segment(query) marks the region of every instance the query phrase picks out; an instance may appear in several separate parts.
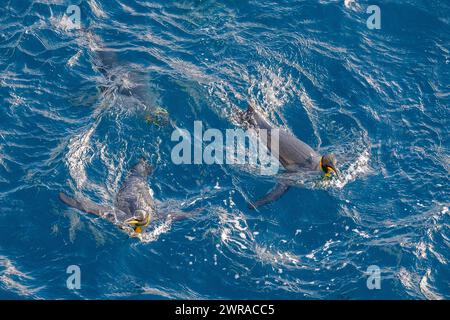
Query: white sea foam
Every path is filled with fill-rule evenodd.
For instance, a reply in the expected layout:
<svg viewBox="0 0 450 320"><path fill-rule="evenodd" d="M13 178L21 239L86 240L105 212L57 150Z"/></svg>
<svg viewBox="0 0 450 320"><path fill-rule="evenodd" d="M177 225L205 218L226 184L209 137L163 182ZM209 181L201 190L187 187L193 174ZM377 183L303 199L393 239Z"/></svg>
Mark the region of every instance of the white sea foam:
<svg viewBox="0 0 450 320"><path fill-rule="evenodd" d="M431 275L431 269L427 269L426 273L425 274L420 281L420 282L419 286L422 293L427 299L432 300L440 300L444 299L444 298L435 292L434 292L432 287L431 286L428 281L430 279Z"/></svg>
<svg viewBox="0 0 450 320"><path fill-rule="evenodd" d="M97 17L102 18L107 18L108 16L104 10L102 8L99 3L95 0L89 0L89 5L91 8L93 12Z"/></svg>
<svg viewBox="0 0 450 320"><path fill-rule="evenodd" d="M77 62L81 55L82 51L83 50L80 50L68 60L67 65L71 67L73 67Z"/></svg>
<svg viewBox="0 0 450 320"><path fill-rule="evenodd" d="M146 243L152 242L157 240L161 235L168 232L171 228L172 222L173 221L169 216L167 219L150 229L151 230L147 229L146 232L136 235L136 236L141 242Z"/></svg>
<svg viewBox="0 0 450 320"><path fill-rule="evenodd" d="M82 189L85 185L87 180L86 169L86 165L91 161L94 152L91 146L91 139L94 132L97 126L97 123L94 123L88 130L77 135L70 139L68 147L68 152L66 157L67 163L69 170L70 175L75 182L78 190Z"/></svg>
<svg viewBox="0 0 450 320"><path fill-rule="evenodd" d="M346 172L341 172L341 179L333 179L334 186L338 188L342 188L350 182L355 180L356 178L369 172L369 167L370 153L368 149L367 149L362 152L354 162L350 164L350 166L344 171Z"/></svg>
<svg viewBox="0 0 450 320"><path fill-rule="evenodd" d="M9 290L13 291L22 296L33 296L37 292L43 288L31 288L23 283L34 279L34 278L25 273L18 270L11 260L4 256L0 255L0 287L2 286Z"/></svg>

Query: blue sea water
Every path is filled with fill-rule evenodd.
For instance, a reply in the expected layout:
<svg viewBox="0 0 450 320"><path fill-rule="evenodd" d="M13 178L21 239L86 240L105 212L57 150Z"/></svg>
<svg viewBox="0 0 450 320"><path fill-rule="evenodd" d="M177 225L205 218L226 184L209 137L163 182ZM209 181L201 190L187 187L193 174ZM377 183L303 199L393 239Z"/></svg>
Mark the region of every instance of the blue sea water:
<svg viewBox="0 0 450 320"><path fill-rule="evenodd" d="M450 295L449 128L450 80L450 3L446 1L405 0L399 1L287 0L283 1L213 0L154 1L134 0L0 0L0 299L158 299L163 298L222 299L448 299ZM263 176L249 166L223 165L175 165L171 160L171 127L151 125L134 99L119 94L97 69L94 47L100 43L116 53L123 65L116 77L138 70L146 75L142 80L148 87L148 104L166 109L175 126L192 131L194 120L202 120L205 128L234 129L233 108L245 109L248 100L253 98L271 120L322 152L333 152L337 156L343 177L342 181L307 183L291 189L279 201L254 211L247 208L247 200L257 199L273 186L278 177ZM188 210L205 208L201 214L185 220L152 224L141 239L130 238L108 223L61 204L57 193L82 194L104 205L112 203L130 167L144 155L156 168L148 181L157 199ZM381 9L381 29L368 29L366 8L373 3ZM82 30L70 29L64 16L69 5L79 6ZM67 289L68 266L80 266L82 287L78 290ZM369 289L368 284L370 265L380 269L380 289Z"/></svg>

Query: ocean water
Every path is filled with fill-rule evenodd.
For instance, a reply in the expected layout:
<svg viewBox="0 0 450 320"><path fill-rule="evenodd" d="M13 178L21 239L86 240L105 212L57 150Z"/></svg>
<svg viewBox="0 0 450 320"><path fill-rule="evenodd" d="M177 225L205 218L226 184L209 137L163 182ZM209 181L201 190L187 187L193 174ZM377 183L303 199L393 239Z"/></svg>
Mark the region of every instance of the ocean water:
<svg viewBox="0 0 450 320"><path fill-rule="evenodd" d="M450 295L449 129L450 81L450 2L437 0L369 1L326 0L242 1L185 0L181 1L101 0L0 0L0 299L13 299L448 299ZM173 127L150 124L144 109L131 97L118 94L117 83L108 82L99 70L94 51L100 45L117 54L121 67L113 71L117 80L139 71L141 83L146 86L147 105L166 109L174 126L192 131L194 120L202 120L205 128L236 128L233 108L245 109L249 99L253 99L272 122L296 135L318 151L336 153L343 181L301 183L276 202L256 210L247 209L247 201L260 197L273 186L279 176L265 176L246 165L175 165L171 160ZM130 167L144 156L156 167L148 182L156 199L168 203L168 208L203 209L202 213L189 219L152 223L140 239L130 238L109 223L70 208L59 201L57 193L82 194L100 203L111 204ZM377 4L381 13L381 29L367 28L367 6ZM64 16L69 4L80 8L81 29L73 28ZM68 266L79 266L81 288L73 290L67 288Z"/></svg>

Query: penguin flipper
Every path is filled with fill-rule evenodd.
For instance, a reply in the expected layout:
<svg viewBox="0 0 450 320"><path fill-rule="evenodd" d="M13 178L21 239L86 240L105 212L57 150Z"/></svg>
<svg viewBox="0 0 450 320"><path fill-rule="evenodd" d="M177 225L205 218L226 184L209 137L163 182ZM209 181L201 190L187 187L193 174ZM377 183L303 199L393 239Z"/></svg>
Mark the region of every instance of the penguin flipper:
<svg viewBox="0 0 450 320"><path fill-rule="evenodd" d="M278 200L283 194L287 192L290 187L289 185L282 183L278 183L274 188L269 191L266 195L259 199L254 203L249 204L249 208L252 209L256 209L256 208Z"/></svg>
<svg viewBox="0 0 450 320"><path fill-rule="evenodd" d="M198 208L191 211L185 212L187 211L177 210L171 210L169 216L175 221L179 220L188 219L194 217L198 215L204 211L204 208Z"/></svg>
<svg viewBox="0 0 450 320"><path fill-rule="evenodd" d="M97 204L86 198L79 198L75 199L68 196L64 193L60 192L59 195L60 200L69 206L90 214L94 214L101 217L105 215L106 213L111 211L111 208L107 206Z"/></svg>

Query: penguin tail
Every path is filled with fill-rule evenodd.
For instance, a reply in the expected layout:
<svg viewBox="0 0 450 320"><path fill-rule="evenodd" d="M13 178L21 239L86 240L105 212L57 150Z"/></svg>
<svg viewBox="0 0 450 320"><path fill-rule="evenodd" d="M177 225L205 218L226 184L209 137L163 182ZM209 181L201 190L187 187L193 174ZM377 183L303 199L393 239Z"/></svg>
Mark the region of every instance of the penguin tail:
<svg viewBox="0 0 450 320"><path fill-rule="evenodd" d="M246 113L249 115L253 115L251 114L255 113L256 107L256 101L254 99L250 99L248 103L248 107Z"/></svg>
<svg viewBox="0 0 450 320"><path fill-rule="evenodd" d="M247 109L245 111L237 107L233 107L232 117L238 124L243 126L246 127L253 127L254 125L254 121L253 117L256 111L256 103L253 99L249 101Z"/></svg>

